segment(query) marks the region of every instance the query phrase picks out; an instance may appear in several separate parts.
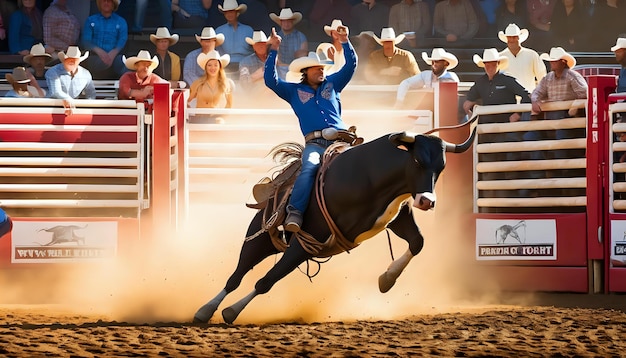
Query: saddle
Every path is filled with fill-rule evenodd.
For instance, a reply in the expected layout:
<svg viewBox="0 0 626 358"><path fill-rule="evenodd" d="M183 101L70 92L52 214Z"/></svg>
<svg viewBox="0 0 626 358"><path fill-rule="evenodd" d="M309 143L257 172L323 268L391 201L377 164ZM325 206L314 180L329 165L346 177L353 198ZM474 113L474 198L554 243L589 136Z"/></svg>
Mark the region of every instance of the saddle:
<svg viewBox="0 0 626 358"><path fill-rule="evenodd" d="M255 234L245 239L250 241L265 231L269 234L274 245L279 251L284 252L288 246L284 231L279 229L286 217L286 208L295 180L301 169L301 160L294 160L275 173L274 178L265 177L253 186L252 193L256 203L246 203L247 207L263 211L263 221L261 230ZM333 234L324 242L320 242L302 230L294 235L301 243L304 249L311 254L319 257L330 256L353 248L355 244L343 240L343 235L334 233L337 229L327 213L324 214ZM323 174L331 161L337 156L349 148L355 141L348 142L338 141L327 148L323 156L321 168L317 174L316 187L320 187L318 183L323 183ZM322 192L315 190L318 203L324 201ZM342 238L341 243L336 242L337 237ZM325 205L320 205L321 210L325 210Z"/></svg>

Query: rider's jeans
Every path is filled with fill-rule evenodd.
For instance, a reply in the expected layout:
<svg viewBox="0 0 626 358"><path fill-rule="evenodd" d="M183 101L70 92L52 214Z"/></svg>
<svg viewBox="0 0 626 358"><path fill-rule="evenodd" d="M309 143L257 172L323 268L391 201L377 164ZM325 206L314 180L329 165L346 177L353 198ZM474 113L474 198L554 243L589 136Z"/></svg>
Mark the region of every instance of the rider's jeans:
<svg viewBox="0 0 626 358"><path fill-rule="evenodd" d="M290 200L289 206L303 213L308 205L317 172L321 163L322 156L327 146L333 142L322 139L318 139L307 142L304 148L302 156L302 166L301 171L296 179Z"/></svg>

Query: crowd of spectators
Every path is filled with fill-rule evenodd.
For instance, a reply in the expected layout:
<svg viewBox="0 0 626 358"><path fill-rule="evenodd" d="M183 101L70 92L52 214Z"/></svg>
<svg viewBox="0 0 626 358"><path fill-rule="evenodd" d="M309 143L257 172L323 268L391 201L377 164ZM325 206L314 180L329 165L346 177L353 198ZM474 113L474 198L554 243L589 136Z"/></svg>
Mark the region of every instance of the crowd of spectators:
<svg viewBox="0 0 626 358"><path fill-rule="evenodd" d="M334 19L341 19L345 25L351 28L353 36L365 30L377 33L384 27L394 28L397 33L407 35L402 47L430 48L439 47L454 48L464 46L474 38L491 39L497 44L497 33L511 23L530 30L529 45L539 51L546 51L555 44L571 51L605 51L619 34L626 32L626 24L622 20L626 14L626 3L620 0L351 0L240 0L238 6L247 7L249 11L240 11L236 21L255 30L269 33L276 24L263 14L279 13L285 7L303 15L297 27L311 43L326 41L322 28ZM99 13L95 0L0 0L0 52L25 55L31 46L40 42L46 46L51 54L66 49L70 45L79 45L77 32L85 30L86 17ZM162 26L181 34L192 35L204 27L217 29L233 21L225 18L222 6L226 6L222 0L158 0L151 8L147 7L148 0L124 0L117 12L127 23L127 31L132 34ZM45 14L50 7L50 17L56 21L46 21ZM151 12L156 16L145 16ZM423 39L433 39L427 43Z"/></svg>

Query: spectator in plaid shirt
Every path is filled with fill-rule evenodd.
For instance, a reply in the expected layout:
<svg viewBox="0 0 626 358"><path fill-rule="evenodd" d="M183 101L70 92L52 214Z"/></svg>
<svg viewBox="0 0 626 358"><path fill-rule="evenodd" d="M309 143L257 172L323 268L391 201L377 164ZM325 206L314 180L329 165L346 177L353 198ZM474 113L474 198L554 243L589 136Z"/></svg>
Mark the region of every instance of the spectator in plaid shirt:
<svg viewBox="0 0 626 358"><path fill-rule="evenodd" d="M70 10L67 6L67 0L55 0L46 10L43 15L43 36L46 49L46 52L56 57L57 52L66 51L69 46L78 44L80 33L80 23L78 19Z"/></svg>
<svg viewBox="0 0 626 358"><path fill-rule="evenodd" d="M277 67L279 78L285 80L289 65L295 58L306 56L308 52L308 44L306 36L301 32L295 28L295 25L302 20L302 14L298 12L294 12L289 8L283 8L278 16L273 13L269 14L270 19L280 26L281 30L277 33L282 39L281 45L279 49Z"/></svg>
<svg viewBox="0 0 626 358"><path fill-rule="evenodd" d="M88 58L85 67L89 69L95 79L118 79L126 70L121 58L121 53L125 46L128 38L128 27L126 21L120 16L115 13L119 5L119 0L97 0L97 5L100 12L87 18L83 31L82 40L86 49L91 51L94 54Z"/></svg>

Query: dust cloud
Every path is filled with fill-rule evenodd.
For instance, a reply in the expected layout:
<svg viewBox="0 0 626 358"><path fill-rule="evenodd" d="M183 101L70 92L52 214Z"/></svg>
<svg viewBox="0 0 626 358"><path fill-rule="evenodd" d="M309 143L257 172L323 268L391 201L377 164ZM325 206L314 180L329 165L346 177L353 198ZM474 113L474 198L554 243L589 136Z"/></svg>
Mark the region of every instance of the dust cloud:
<svg viewBox="0 0 626 358"><path fill-rule="evenodd" d="M192 206L188 218L177 235L164 240L144 239L131 254L103 264L79 264L65 268L53 267L2 271L0 303L33 303L58 304L76 311L103 315L113 320L140 323L169 322L189 322L197 309L220 291L235 267L248 224L255 212L241 204ZM423 252L415 257L390 291L384 294L378 292L377 278L391 262L392 253L397 258L408 249L406 243L390 232L391 251L385 231L350 252L335 256L319 268L319 273L310 280L303 272L307 269L305 264L274 286L268 294L257 296L239 316L236 324L255 324L284 321L319 322L325 321L394 319L417 314L426 314L461 310L492 303L498 292L473 266L473 235L463 228L451 226L450 215L441 215L446 224L438 223L436 211L414 214L426 238ZM280 256L268 258L249 273L239 288L227 297L210 322L222 322L221 310L246 295ZM310 273L315 273L319 267L312 263Z"/></svg>

